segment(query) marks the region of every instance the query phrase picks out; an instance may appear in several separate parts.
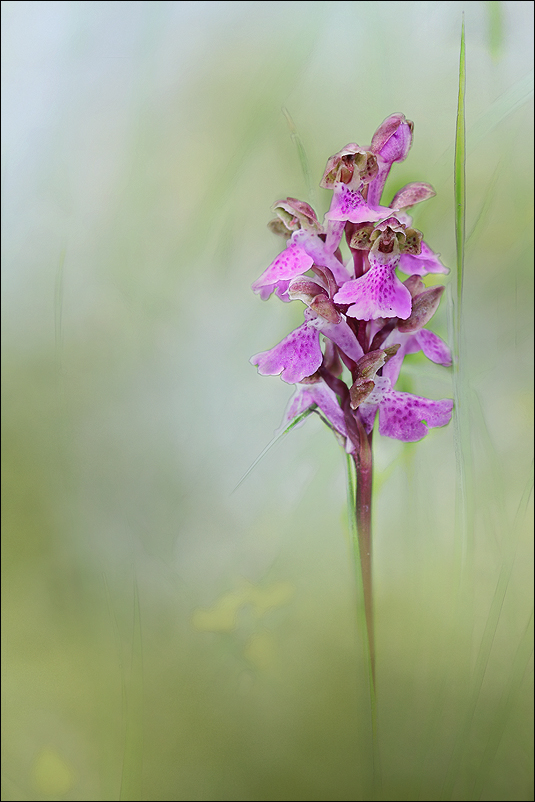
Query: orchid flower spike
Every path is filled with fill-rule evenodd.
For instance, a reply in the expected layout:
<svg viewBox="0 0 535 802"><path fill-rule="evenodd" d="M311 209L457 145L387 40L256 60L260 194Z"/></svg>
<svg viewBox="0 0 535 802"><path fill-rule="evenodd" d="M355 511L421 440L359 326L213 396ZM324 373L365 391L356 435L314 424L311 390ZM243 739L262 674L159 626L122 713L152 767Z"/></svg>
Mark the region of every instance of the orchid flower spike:
<svg viewBox="0 0 535 802"><path fill-rule="evenodd" d="M406 159L412 143L414 125L398 112L387 118L374 133L369 148L350 143L328 159L320 186L333 192L331 204L322 224L309 204L290 197L279 201L272 207L276 216L268 227L286 240L286 246L251 287L264 300L274 293L283 301L304 303L304 322L272 348L250 358L261 375L280 375L282 380L297 387L283 419L283 428L309 407L318 410L349 453L358 454L362 431L369 435L378 412L380 434L410 443L427 435L430 428L444 426L451 418L453 403L450 399L432 400L394 390L406 356L421 350L427 358L447 368L453 362L448 346L427 326L439 305L444 286L426 286L422 278L428 274L449 272L412 224L408 209L435 196L434 188L426 182L411 182L397 192L388 205L380 205L386 179L393 165ZM344 237L350 254L343 257Z"/></svg>

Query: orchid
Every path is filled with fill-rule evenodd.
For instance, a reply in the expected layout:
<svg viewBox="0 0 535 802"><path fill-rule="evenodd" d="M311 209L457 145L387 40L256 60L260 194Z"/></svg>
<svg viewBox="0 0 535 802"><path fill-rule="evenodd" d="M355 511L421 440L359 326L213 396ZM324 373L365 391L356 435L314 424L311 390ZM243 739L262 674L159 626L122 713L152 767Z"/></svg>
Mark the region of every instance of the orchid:
<svg viewBox="0 0 535 802"><path fill-rule="evenodd" d="M448 346L427 326L438 307L444 286L425 286L425 275L449 272L412 224L409 209L435 195L433 187L425 182L413 182L400 189L388 205L381 205L381 196L392 165L405 159L412 144L413 124L401 114L393 114L380 125L366 149L351 142L328 160L320 186L333 192L331 204L321 224L311 205L290 197L275 203L271 230L286 240L286 246L251 287L264 300L274 293L285 302L299 301L305 305L303 323L272 348L250 358L261 375L280 375L283 381L296 386L279 431L283 431L307 409L320 413L354 463L357 478L355 511L366 611L369 650L373 676L374 658L371 582L371 516L372 434L377 415L379 434L405 442L414 442L426 437L430 429L444 426L452 419L452 399L433 400L394 389L406 356L421 350L431 361L446 367L453 364ZM342 247L348 247L349 258L343 256Z"/></svg>

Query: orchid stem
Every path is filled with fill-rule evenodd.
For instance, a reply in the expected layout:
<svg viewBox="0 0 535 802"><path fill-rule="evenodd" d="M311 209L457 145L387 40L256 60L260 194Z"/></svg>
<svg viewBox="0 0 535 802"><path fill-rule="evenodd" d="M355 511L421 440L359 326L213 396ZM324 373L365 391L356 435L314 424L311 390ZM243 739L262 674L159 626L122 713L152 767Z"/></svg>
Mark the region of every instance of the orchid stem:
<svg viewBox="0 0 535 802"><path fill-rule="evenodd" d="M372 432L368 436L359 420L360 447L358 455L355 456L356 476L355 514L358 545L358 561L361 573L366 625L367 643L368 647L372 697L375 698L375 648L373 606L371 517L372 501L372 485L373 463L371 442Z"/></svg>
<svg viewBox="0 0 535 802"><path fill-rule="evenodd" d="M368 654L368 666L372 739L373 784L372 799L381 799L381 778L379 748L377 734L376 682L375 669L375 650L372 571L372 530L371 525L373 469L372 432L368 435L358 413L355 417L357 424L359 439L359 447L354 456L356 479L355 498L355 524L352 528L354 561L358 593L364 607L364 616L359 616L363 634L364 647Z"/></svg>

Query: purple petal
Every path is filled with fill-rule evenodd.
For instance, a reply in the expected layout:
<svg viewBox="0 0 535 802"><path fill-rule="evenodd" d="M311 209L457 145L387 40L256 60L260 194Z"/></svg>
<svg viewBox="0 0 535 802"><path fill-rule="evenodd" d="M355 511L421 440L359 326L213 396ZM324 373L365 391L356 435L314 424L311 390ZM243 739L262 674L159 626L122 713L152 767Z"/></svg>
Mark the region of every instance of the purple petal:
<svg viewBox="0 0 535 802"><path fill-rule="evenodd" d="M276 375L281 374L281 378L287 383L296 384L304 378L313 374L320 366L323 358L319 342L319 330L309 326L306 322L291 333L271 350L257 354L250 359L251 364L258 365L258 372L262 375Z"/></svg>
<svg viewBox="0 0 535 802"><path fill-rule="evenodd" d="M389 206L394 209L405 209L410 208L416 204L426 200L436 195L434 188L429 184L425 182L410 182L397 192Z"/></svg>
<svg viewBox="0 0 535 802"><path fill-rule="evenodd" d="M369 184L367 197L370 204L379 203L385 183L392 165L396 161L401 161L405 159L412 142L413 123L405 119L404 114L396 113L387 118L379 127L373 136L370 148L377 155L378 167L378 173Z"/></svg>
<svg viewBox="0 0 535 802"><path fill-rule="evenodd" d="M399 343L400 347L396 354L387 362L383 369L383 376L389 379L393 388L397 381L405 355L419 350L419 346L415 339L414 335L401 333L395 330L387 337L383 345L383 348Z"/></svg>
<svg viewBox="0 0 535 802"><path fill-rule="evenodd" d="M363 422L365 429L368 435L372 430L374 425L375 419L376 414L379 407L379 404L372 404L362 403L358 408L358 412Z"/></svg>
<svg viewBox="0 0 535 802"><path fill-rule="evenodd" d="M311 406L315 402L309 392L309 387L314 385L297 385L296 391L290 400L287 407L280 427L276 431L276 435L285 430L290 423L299 415ZM296 425L296 428L304 424L304 419Z"/></svg>
<svg viewBox="0 0 535 802"><path fill-rule="evenodd" d="M252 288L254 292L259 292L264 286L273 286L282 280L289 280L309 270L313 262L313 258L307 254L298 242L294 241L294 235L288 242L285 250L280 254L276 258L258 279L253 283Z"/></svg>
<svg viewBox="0 0 535 802"><path fill-rule="evenodd" d="M426 329L422 329L414 334L422 351L430 360L438 364L448 367L452 365L452 356L449 348L438 335Z"/></svg>
<svg viewBox="0 0 535 802"><path fill-rule="evenodd" d="M344 221L348 221L356 223L363 222L375 222L386 218L392 214L392 210L382 207L370 207L364 200L360 191L351 189L345 184L339 182L335 184L330 210L325 216L326 220Z"/></svg>
<svg viewBox="0 0 535 802"><path fill-rule="evenodd" d="M332 426L346 438L347 434L344 415L336 395L322 379L314 384L303 384L297 385L296 391L290 400L285 412L283 420L276 434L282 432L295 418L315 403ZM304 420L296 424L296 428L303 424Z"/></svg>
<svg viewBox="0 0 535 802"><path fill-rule="evenodd" d="M425 242L421 242L421 253L417 255L407 254L402 254L400 260L398 267L405 273L409 275L418 275L423 276L432 273L450 273L449 268L445 267L440 261L437 255L427 246Z"/></svg>
<svg viewBox="0 0 535 802"><path fill-rule="evenodd" d="M327 252L334 253L339 246L345 226L345 221L338 221L331 220L327 221L326 232L327 230L325 245Z"/></svg>
<svg viewBox="0 0 535 802"><path fill-rule="evenodd" d="M403 161L407 155L412 143L413 131L413 123L405 118L402 113L394 113L384 120L373 135L370 150L374 153L381 156L385 161L391 164L396 161Z"/></svg>
<svg viewBox="0 0 535 802"><path fill-rule="evenodd" d="M325 242L318 236L304 230L297 232L294 236L294 241L301 246L308 256L312 259L314 263L321 267L326 267L331 270L338 285L340 286L350 279L350 275L346 268L327 248Z"/></svg>
<svg viewBox="0 0 535 802"><path fill-rule="evenodd" d="M324 381L321 381L307 386L308 392L327 419L334 427L339 432L345 436L347 436L344 414L340 406L336 395L328 386Z"/></svg>
<svg viewBox="0 0 535 802"><path fill-rule="evenodd" d="M354 333L346 321L342 319L339 323L331 323L320 317L313 318L309 313L305 312L305 316L309 321L309 325L313 326L319 330L325 336L331 340L348 356L356 362L363 356L363 350Z"/></svg>
<svg viewBox="0 0 535 802"><path fill-rule="evenodd" d="M364 424L367 433L369 434L373 428L376 414L380 404L385 396L386 393L390 392L390 380L384 376L376 376L374 380L375 384L374 388L364 403L360 404L358 411Z"/></svg>
<svg viewBox="0 0 535 802"><path fill-rule="evenodd" d="M347 282L334 297L335 302L341 304L352 304L347 311L346 315L362 320L370 320L380 317L384 318L395 317L405 319L410 316L412 303L411 295L409 291L395 275L395 264L384 264L375 263L364 276Z"/></svg>
<svg viewBox="0 0 535 802"><path fill-rule="evenodd" d="M390 390L385 393L379 408L379 434L407 442L414 442L423 438L427 433L429 428L443 426L450 422L453 405L453 401L449 398L435 401L410 394Z"/></svg>
<svg viewBox="0 0 535 802"><path fill-rule="evenodd" d="M261 286L257 291L254 284L253 287L254 291L259 293L261 300L267 300L275 290L277 296L284 302L289 302L292 300L288 294L288 288L291 280L282 280L278 282L270 285Z"/></svg>

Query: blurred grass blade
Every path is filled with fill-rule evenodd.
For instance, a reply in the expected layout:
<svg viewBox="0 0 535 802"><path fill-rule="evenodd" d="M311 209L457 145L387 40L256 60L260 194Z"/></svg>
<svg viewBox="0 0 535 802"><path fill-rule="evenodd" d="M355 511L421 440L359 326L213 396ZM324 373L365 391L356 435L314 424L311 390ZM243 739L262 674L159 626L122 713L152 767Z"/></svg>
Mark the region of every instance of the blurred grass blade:
<svg viewBox="0 0 535 802"><path fill-rule="evenodd" d="M489 775L507 725L510 714L515 705L515 701L526 673L527 667L533 653L533 611L532 611L514 656L510 674L508 690L503 692L489 730L489 736L479 769L475 776L475 787L471 798L475 800L481 799L484 788L485 781Z"/></svg>
<svg viewBox="0 0 535 802"><path fill-rule="evenodd" d="M472 248L474 242L478 239L484 224L487 219L491 206L495 196L495 188L503 166L502 162L499 162L495 169L487 189L484 193L484 198L480 210L472 227L466 238L466 245L470 244Z"/></svg>
<svg viewBox="0 0 535 802"><path fill-rule="evenodd" d="M486 3L488 20L488 44L491 57L494 62L497 62L501 54L504 37L503 14L502 3L496 0L491 0Z"/></svg>
<svg viewBox="0 0 535 802"><path fill-rule="evenodd" d="M141 800L145 798L142 792L143 734L143 664L142 641L139 596L137 581L134 583L134 605L132 647L131 665L126 697L126 715L125 744L121 782L120 801Z"/></svg>
<svg viewBox="0 0 535 802"><path fill-rule="evenodd" d="M312 182L310 168L306 152L293 120L287 109L283 106L282 111L287 121L289 127L292 140L296 146L306 185L307 193L309 202L313 207L315 204L315 194Z"/></svg>
<svg viewBox="0 0 535 802"><path fill-rule="evenodd" d="M531 69L495 100L485 112L479 116L473 124L469 126L466 135L466 152L471 153L480 143L486 137L504 120L525 104L534 96L534 70ZM448 146L438 161L440 167L446 169L452 157L453 146Z"/></svg>
<svg viewBox="0 0 535 802"><path fill-rule="evenodd" d="M65 248L63 248L60 255L55 281L54 304L55 339L56 359L58 373L61 373L62 365L63 335L63 302L64 280L64 267L66 252Z"/></svg>
<svg viewBox="0 0 535 802"><path fill-rule="evenodd" d="M281 48L280 56L274 65L272 53L267 54L264 62L257 71L259 76L270 74L269 86L264 87L264 92L259 92L258 82L254 81L244 98L242 116L235 134L236 146L233 156L218 174L214 175L202 199L192 215L192 221L184 247L189 256L199 252L206 246L206 238L201 236L205 228L205 219L211 219L215 229L222 215L228 215L232 205L228 201L236 185L236 178L261 144L271 133L272 127L276 124L280 93L287 84L289 74L296 82L306 69L310 58L323 32L327 10L318 9L307 28L307 35L295 37L287 47Z"/></svg>
<svg viewBox="0 0 535 802"><path fill-rule="evenodd" d="M282 431L275 435L275 436L267 445L241 478L233 490L231 494L235 492L273 446L286 434L312 413L315 409L309 408L299 415Z"/></svg>
<svg viewBox="0 0 535 802"><path fill-rule="evenodd" d="M456 281L456 302L455 329L457 352L459 354L464 263L466 193L465 178L466 141L465 118L465 95L466 83L464 14L463 17L461 39L459 74L459 83L457 117L456 123L454 189L455 195L455 227L457 266Z"/></svg>
<svg viewBox="0 0 535 802"><path fill-rule="evenodd" d="M534 71L530 70L527 74L513 84L513 86L494 101L484 114L469 128L467 139L467 148L470 152L495 128L507 117L530 100L534 92Z"/></svg>
<svg viewBox="0 0 535 802"><path fill-rule="evenodd" d="M522 525L525 521L528 502L533 488L533 466L520 501L511 534L506 526L502 528L505 533L504 543L500 544L503 555L502 563L498 579L491 603L477 655L468 698L450 767L451 774L448 789L448 795L444 795L442 799L449 799L460 766L463 759L464 747L468 741L475 718L488 665L502 613L507 592L516 558ZM482 784L484 777L489 773L486 769L481 768L474 776L474 783ZM490 440L482 410L480 410L479 421L486 437ZM513 669L510 682L519 684L523 673L522 669L520 680L516 680L517 675ZM501 701L494 718L502 722ZM488 742L494 744L492 730ZM504 695L510 697L513 689L509 686L509 693ZM481 762L488 767L488 762L484 757ZM479 799L479 793L468 798Z"/></svg>

